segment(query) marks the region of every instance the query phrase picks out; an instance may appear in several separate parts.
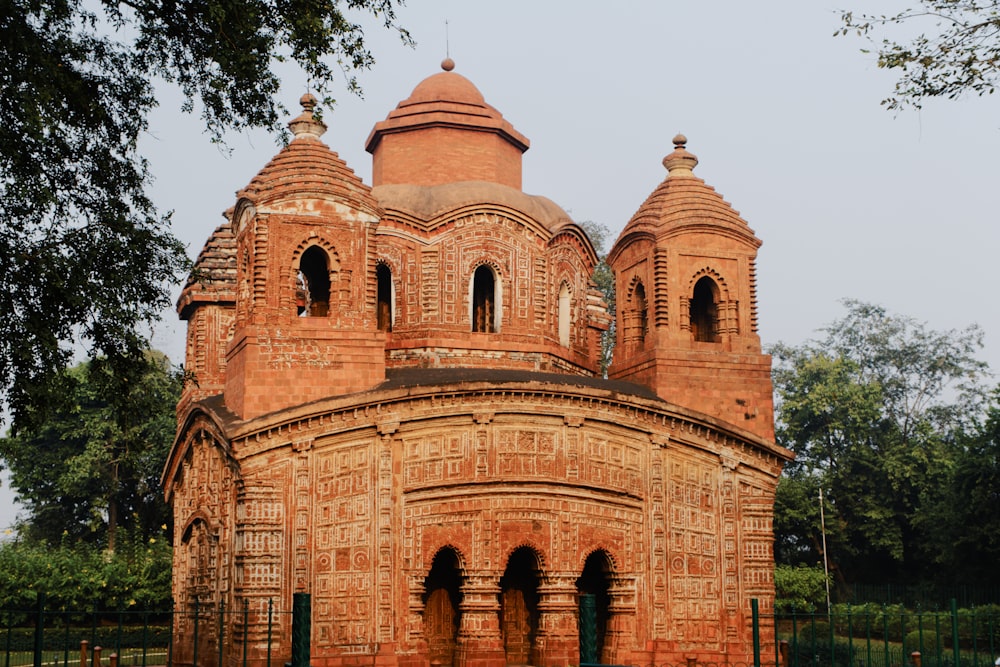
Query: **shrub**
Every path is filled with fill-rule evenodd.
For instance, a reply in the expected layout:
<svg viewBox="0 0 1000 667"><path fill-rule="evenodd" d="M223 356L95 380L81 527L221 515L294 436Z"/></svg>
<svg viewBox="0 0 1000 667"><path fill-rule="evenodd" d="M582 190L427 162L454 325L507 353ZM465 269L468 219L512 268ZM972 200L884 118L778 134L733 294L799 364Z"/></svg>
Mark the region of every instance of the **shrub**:
<svg viewBox="0 0 1000 667"><path fill-rule="evenodd" d="M146 540L134 538L122 539L119 547L112 555L99 547L82 544L64 544L52 546L42 542L8 542L0 544L0 610L29 610L35 608L39 594L44 594L46 609L80 611L149 608L170 608L171 547L163 536Z"/></svg>
<svg viewBox="0 0 1000 667"><path fill-rule="evenodd" d="M924 654L932 654L936 653L939 647L939 638L936 632L932 630L922 630L912 630L905 635L903 643L904 649L907 654L918 651Z"/></svg>
<svg viewBox="0 0 1000 667"><path fill-rule="evenodd" d="M818 567L777 565L774 572L776 595L775 610L779 612L795 611L814 611L825 604L827 578L822 568Z"/></svg>

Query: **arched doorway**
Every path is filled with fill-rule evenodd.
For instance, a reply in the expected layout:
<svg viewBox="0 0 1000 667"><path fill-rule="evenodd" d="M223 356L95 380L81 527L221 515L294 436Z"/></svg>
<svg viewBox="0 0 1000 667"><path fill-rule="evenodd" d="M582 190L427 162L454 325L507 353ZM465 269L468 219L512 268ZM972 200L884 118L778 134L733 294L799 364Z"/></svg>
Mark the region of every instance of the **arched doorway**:
<svg viewBox="0 0 1000 667"><path fill-rule="evenodd" d="M577 589L580 594L580 630L581 662L602 662L609 616L611 575L612 569L610 560L606 552L600 550L591 553L585 562L583 571L576 583Z"/></svg>
<svg viewBox="0 0 1000 667"><path fill-rule="evenodd" d="M458 556L452 548L446 548L439 551L435 556L430 570L425 580L424 607L424 635L428 645L428 656L431 664L452 665L460 621L461 579Z"/></svg>
<svg viewBox="0 0 1000 667"><path fill-rule="evenodd" d="M507 665L525 665L529 664L538 627L539 614L538 607L539 563L535 552L527 547L521 547L514 551L509 558L503 577L500 579L501 597L500 625L503 639Z"/></svg>
<svg viewBox="0 0 1000 667"><path fill-rule="evenodd" d="M707 276L702 276L695 285L690 303L690 323L693 340L700 342L719 342L718 327L718 288L715 282Z"/></svg>

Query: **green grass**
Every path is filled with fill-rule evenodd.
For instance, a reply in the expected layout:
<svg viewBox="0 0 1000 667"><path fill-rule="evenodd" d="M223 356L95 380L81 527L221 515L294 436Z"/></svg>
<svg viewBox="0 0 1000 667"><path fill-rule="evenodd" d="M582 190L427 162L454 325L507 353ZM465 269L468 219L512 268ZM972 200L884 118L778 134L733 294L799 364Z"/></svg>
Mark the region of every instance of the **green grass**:
<svg viewBox="0 0 1000 667"><path fill-rule="evenodd" d="M78 667L80 660L79 648L68 652L62 651L46 650L42 652L42 665L46 667ZM34 655L32 651L12 651L6 654L0 651L0 667L32 667ZM125 648L119 655L118 665L122 667L143 665L143 653L141 648ZM145 664L150 667L156 665L162 665L166 664L168 653L166 647L147 648ZM109 656L115 651L106 649L101 652L101 663L107 666Z"/></svg>

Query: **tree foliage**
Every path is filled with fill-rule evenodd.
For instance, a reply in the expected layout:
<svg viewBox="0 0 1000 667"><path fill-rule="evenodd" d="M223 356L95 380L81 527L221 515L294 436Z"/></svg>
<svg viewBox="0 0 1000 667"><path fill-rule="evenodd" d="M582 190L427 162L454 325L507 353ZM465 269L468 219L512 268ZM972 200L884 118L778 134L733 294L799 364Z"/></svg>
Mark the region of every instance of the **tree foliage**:
<svg viewBox="0 0 1000 667"><path fill-rule="evenodd" d="M809 567L802 565L797 566L779 565L775 567L774 579L775 583L775 610L781 612L794 610L801 612L812 612L825 607L826 603L827 576L822 567L817 566Z"/></svg>
<svg viewBox="0 0 1000 667"><path fill-rule="evenodd" d="M171 601L171 550L169 541L161 536L145 538L130 534L115 552L110 555L89 545L64 541L52 544L21 539L0 543L0 609L15 610L33 609L40 592L45 594L48 608L79 611L129 609L168 609Z"/></svg>
<svg viewBox="0 0 1000 667"><path fill-rule="evenodd" d="M939 548L934 551L933 564L946 573L951 573L951 583L982 582L998 582L997 565L1000 560L1000 391L994 393L993 400L984 423L969 431L962 440L948 477L937 494L929 499L930 508L923 520L922 527Z"/></svg>
<svg viewBox="0 0 1000 667"><path fill-rule="evenodd" d="M607 252L606 245L609 239L610 231L606 225L590 221L584 221L579 223L590 239L599 257L599 262L593 273L592 278L597 287L601 291L607 305L611 320L608 330L602 333L599 364L599 371L602 377L606 377L608 368L611 363L616 340L616 327L615 322L616 306L614 276L610 267L607 263Z"/></svg>
<svg viewBox="0 0 1000 667"><path fill-rule="evenodd" d="M173 82L185 93L187 110L199 109L212 138L219 141L227 130L260 127L276 129L285 109L274 99L280 85L275 65L286 60L300 65L328 106L339 72L345 72L349 89L358 88L352 72L372 65L361 20L371 17L394 28L397 0L317 0L313 2L283 2L276 0L99 0L0 0L0 85L0 290L0 395L21 420L37 413L57 390L53 377L80 345L111 363L131 363L144 349L144 325L156 319L169 300L168 285L188 267L184 248L169 230L169 216L160 215L146 193L151 179L146 161L137 152L138 138L146 131L150 110L155 107L154 80Z"/></svg>
<svg viewBox="0 0 1000 667"><path fill-rule="evenodd" d="M81 364L62 373L59 379L65 393L46 421L0 440L0 454L10 470L10 482L28 515L21 520L19 535L30 542L46 541L51 544L82 542L115 548L118 528L123 528L142 539L159 535L169 519L159 480L175 431L175 406L180 395L181 379L162 354L151 353L122 373L99 360Z"/></svg>
<svg viewBox="0 0 1000 667"><path fill-rule="evenodd" d="M981 95L994 93L1000 75L1000 3L996 0L918 0L914 6L894 14L874 15L847 11L840 14L844 25L836 34L859 34L872 42L876 49L879 67L899 71L893 95L881 102L891 110L909 106L920 108L925 99L940 97L953 99L967 93Z"/></svg>
<svg viewBox="0 0 1000 667"><path fill-rule="evenodd" d="M825 493L827 556L839 578L854 581L914 581L930 574L944 548L930 518L942 509L942 494L954 481L955 465L963 457L963 442L977 429L987 395L983 385L988 367L976 357L982 346L982 334L975 325L960 331L934 331L910 318L892 314L879 306L846 300L847 315L826 328L826 338L797 347L775 346L776 433L778 441L797 453L779 484L776 505L776 554L781 562L812 564L822 561L818 490Z"/></svg>

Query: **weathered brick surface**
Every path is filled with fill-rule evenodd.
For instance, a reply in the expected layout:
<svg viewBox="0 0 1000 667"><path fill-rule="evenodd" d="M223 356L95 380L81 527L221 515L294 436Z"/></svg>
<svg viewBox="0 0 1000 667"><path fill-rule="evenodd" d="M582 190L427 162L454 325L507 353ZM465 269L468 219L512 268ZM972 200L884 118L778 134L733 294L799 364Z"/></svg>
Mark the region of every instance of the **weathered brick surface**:
<svg viewBox="0 0 1000 667"><path fill-rule="evenodd" d="M465 78L448 71L422 83L370 136L378 186L370 189L324 143L310 107L290 124L296 137L245 189L197 262L207 279L187 284L177 308L188 323L188 364L199 376L178 405L178 438L163 476L174 513L174 592L177 605L251 610L226 622L225 663L267 664L267 603L288 611L295 591L312 593L312 665L338 667L361 665L487 667L520 664L559 667L579 662L578 609L580 594L593 595L599 612L600 660L612 664L751 661L750 600L757 597L766 611L773 600L771 514L778 474L790 453L774 444L768 361L756 333L754 260L758 241L734 211L697 178L681 145L667 160L673 171L630 222L611 254L619 295L614 375L630 382L595 378L599 337L610 319L589 277L597 260L589 240L559 206L519 191L522 138ZM281 614L272 628L272 662L290 656L290 616ZM175 628L175 662L193 662L194 626L183 619ZM219 653L209 633L201 633L198 663L213 667ZM484 266L494 281L489 291L475 281Z"/></svg>
<svg viewBox="0 0 1000 667"><path fill-rule="evenodd" d="M375 186L386 184L436 185L466 181L486 181L502 184L519 190L521 186L521 155L528 147L529 141L511 126L496 109L486 103L481 93L468 79L452 71L444 71L426 79L382 121L376 124L366 144L367 150L373 154L373 182Z"/></svg>
<svg viewBox="0 0 1000 667"><path fill-rule="evenodd" d="M756 255L760 242L740 215L711 187L691 172L698 160L684 149L685 137L675 139L676 150L663 160L669 175L644 202L622 232L608 258L616 281L618 342L609 376L648 385L666 400L714 416L770 440L774 437L772 386L770 378L770 358L762 352L757 328ZM694 292L699 281L713 290L711 317L714 341L698 340L692 315L696 310Z"/></svg>

